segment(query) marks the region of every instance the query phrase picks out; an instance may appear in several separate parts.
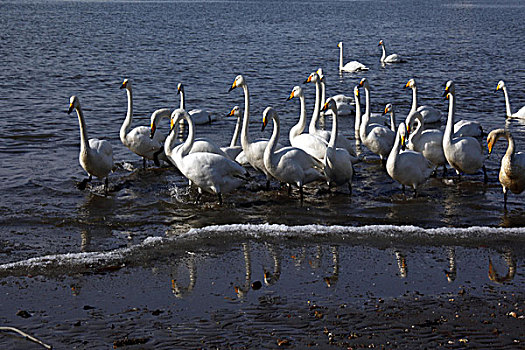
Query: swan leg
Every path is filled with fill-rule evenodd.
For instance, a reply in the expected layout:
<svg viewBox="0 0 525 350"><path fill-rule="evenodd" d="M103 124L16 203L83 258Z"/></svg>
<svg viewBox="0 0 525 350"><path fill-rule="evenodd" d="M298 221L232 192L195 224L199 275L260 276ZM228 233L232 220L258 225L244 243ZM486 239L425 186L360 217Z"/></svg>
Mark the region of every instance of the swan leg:
<svg viewBox="0 0 525 350"><path fill-rule="evenodd" d="M414 187L414 198L417 198L418 196L417 188Z"/></svg>
<svg viewBox="0 0 525 350"><path fill-rule="evenodd" d="M485 165L482 166L482 167L484 175L484 182L485 184L488 183L488 177Z"/></svg>
<svg viewBox="0 0 525 350"><path fill-rule="evenodd" d="M443 172L442 177L445 178L446 178L447 174L447 170L446 165L443 165Z"/></svg>
<svg viewBox="0 0 525 350"><path fill-rule="evenodd" d="M405 194L405 185L402 185L402 193Z"/></svg>
<svg viewBox="0 0 525 350"><path fill-rule="evenodd" d="M156 166L160 166L160 162L158 158L158 157L163 150L161 147L160 149L153 154L153 157L154 163Z"/></svg>
<svg viewBox="0 0 525 350"><path fill-rule="evenodd" d="M198 204L202 196L202 193L199 191L197 195L196 199L194 203L197 204Z"/></svg>
<svg viewBox="0 0 525 350"><path fill-rule="evenodd" d="M289 184L287 184L288 192L288 196L291 196L292 186Z"/></svg>
<svg viewBox="0 0 525 350"><path fill-rule="evenodd" d="M348 186L350 194L351 197L352 195L352 186L351 182L348 182Z"/></svg>
<svg viewBox="0 0 525 350"><path fill-rule="evenodd" d="M504 188L503 192L504 194L504 209L506 212L507 208L507 195L508 191Z"/></svg>
<svg viewBox="0 0 525 350"><path fill-rule="evenodd" d="M81 190L85 190L87 183L92 181L92 175L88 175L90 176L88 178L83 180L77 184L77 188Z"/></svg>
<svg viewBox="0 0 525 350"><path fill-rule="evenodd" d="M108 191L109 183L108 177L106 177L105 180L105 185L104 187L106 197L108 195Z"/></svg>
<svg viewBox="0 0 525 350"><path fill-rule="evenodd" d="M143 157L143 169L146 169L146 159L147 158Z"/></svg>
<svg viewBox="0 0 525 350"><path fill-rule="evenodd" d="M300 187L299 185L300 199L302 205L303 202L303 197L304 199L303 190L302 184Z"/></svg>
<svg viewBox="0 0 525 350"><path fill-rule="evenodd" d="M267 179L266 184L266 190L270 190L270 179Z"/></svg>
<svg viewBox="0 0 525 350"><path fill-rule="evenodd" d="M222 200L222 196L221 192L219 192L217 193L218 199L219 202L217 203L222 206L223 202Z"/></svg>

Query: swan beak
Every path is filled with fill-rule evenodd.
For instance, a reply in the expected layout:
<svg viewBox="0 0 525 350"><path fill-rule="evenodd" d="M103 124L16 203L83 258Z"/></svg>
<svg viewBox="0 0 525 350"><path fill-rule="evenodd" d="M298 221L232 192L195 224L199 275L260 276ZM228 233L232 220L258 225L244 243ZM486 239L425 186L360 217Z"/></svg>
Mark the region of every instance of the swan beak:
<svg viewBox="0 0 525 350"><path fill-rule="evenodd" d="M267 120L266 116L263 117L263 122L262 126L261 131L265 131L264 130L268 122L268 118Z"/></svg>
<svg viewBox="0 0 525 350"><path fill-rule="evenodd" d="M228 117L235 115L234 114L234 109L233 109L225 116Z"/></svg>
<svg viewBox="0 0 525 350"><path fill-rule="evenodd" d="M406 148L406 143L404 135L401 135L401 149L404 151Z"/></svg>
<svg viewBox="0 0 525 350"><path fill-rule="evenodd" d="M237 85L235 81L234 81L232 85L229 89L228 92L230 92L237 87Z"/></svg>
<svg viewBox="0 0 525 350"><path fill-rule="evenodd" d="M127 87L127 81L125 81L121 84L120 89L123 89Z"/></svg>
<svg viewBox="0 0 525 350"><path fill-rule="evenodd" d="M327 111L328 109L328 102L326 102L323 106L321 110L322 111Z"/></svg>
<svg viewBox="0 0 525 350"><path fill-rule="evenodd" d="M156 127L155 123L151 123L151 129L150 136L151 140L153 138L156 131Z"/></svg>
<svg viewBox="0 0 525 350"><path fill-rule="evenodd" d="M182 91L180 84L177 88L177 94L178 96L181 92L181 89Z"/></svg>
<svg viewBox="0 0 525 350"><path fill-rule="evenodd" d="M405 88L411 87L410 81L406 83Z"/></svg>
<svg viewBox="0 0 525 350"><path fill-rule="evenodd" d="M73 111L74 107L73 109L73 104L71 103L70 102L69 107L67 113L69 114Z"/></svg>
<svg viewBox="0 0 525 350"><path fill-rule="evenodd" d="M446 98L444 99L448 99L448 96L449 90L447 86L444 91L442 96Z"/></svg>
<svg viewBox="0 0 525 350"><path fill-rule="evenodd" d="M494 143L492 139L488 142L488 151L490 155L494 144Z"/></svg>
<svg viewBox="0 0 525 350"><path fill-rule="evenodd" d="M364 84L362 79L359 83L359 87L363 87Z"/></svg>
<svg viewBox="0 0 525 350"><path fill-rule="evenodd" d="M383 115L386 115L388 112L388 107L385 107Z"/></svg>
<svg viewBox="0 0 525 350"><path fill-rule="evenodd" d="M290 95L286 100L288 101L292 99L293 97L294 99L294 91L292 91Z"/></svg>
<svg viewBox="0 0 525 350"><path fill-rule="evenodd" d="M360 90L356 89L355 94L355 96L359 97L359 91Z"/></svg>
<svg viewBox="0 0 525 350"><path fill-rule="evenodd" d="M304 84L312 82L311 81L311 76L309 76L303 83Z"/></svg>
<svg viewBox="0 0 525 350"><path fill-rule="evenodd" d="M408 125L406 126L407 132L408 136L410 133L410 125Z"/></svg>

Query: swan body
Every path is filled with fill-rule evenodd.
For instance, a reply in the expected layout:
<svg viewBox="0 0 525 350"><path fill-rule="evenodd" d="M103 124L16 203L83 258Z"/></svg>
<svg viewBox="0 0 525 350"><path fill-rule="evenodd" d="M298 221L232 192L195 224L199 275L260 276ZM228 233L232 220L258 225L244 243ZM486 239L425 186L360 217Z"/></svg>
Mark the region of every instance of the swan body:
<svg viewBox="0 0 525 350"><path fill-rule="evenodd" d="M192 184L198 186L199 194L198 200L203 191L218 195L219 204L222 204L222 194L230 192L239 187L243 182L242 178L247 175L246 170L240 165L226 157L218 154L205 152L198 152L190 153L193 147L194 137L194 124L190 116L182 109L176 109L172 115L172 126L170 134L166 141L168 153L173 159L177 167L185 177L189 179ZM188 137L181 147L173 148L174 129L173 125L177 125L184 118L188 124Z"/></svg>
<svg viewBox="0 0 525 350"><path fill-rule="evenodd" d="M239 105L234 107L227 116L227 117L231 116L235 116L237 120L235 129L229 146L221 147L221 149L231 160L236 160L237 156L242 152L242 146L237 145L239 137L241 126L241 114Z"/></svg>
<svg viewBox="0 0 525 350"><path fill-rule="evenodd" d="M424 119L418 111L410 112L405 121L409 136L407 146L411 150L422 153L424 157L434 164L436 166L441 166L445 167L447 163L443 149L443 138L444 134L441 130L431 129L424 130Z"/></svg>
<svg viewBox="0 0 525 350"><path fill-rule="evenodd" d="M406 62L397 54L391 54L387 56L386 51L385 45L383 40L380 40L378 46L381 46L382 50L382 55L380 59L380 60L382 64L389 63L401 63Z"/></svg>
<svg viewBox="0 0 525 350"><path fill-rule="evenodd" d="M476 121L465 120L461 120L454 123L453 134L454 132L454 137L473 137L478 138L483 136L483 129L480 123Z"/></svg>
<svg viewBox="0 0 525 350"><path fill-rule="evenodd" d="M382 161L386 160L394 144L395 134L392 130L385 126L376 124L369 124L370 114L370 91L369 84L366 78L363 78L360 82L359 86L364 87L365 91L366 107L364 115L361 116L361 121L359 133L361 141L369 150L378 155L379 155Z"/></svg>
<svg viewBox="0 0 525 350"><path fill-rule="evenodd" d="M421 115L426 123L436 123L441 121L441 115L442 117L441 111L433 107L425 105L421 106L418 106L417 97L417 87L415 79L411 79L406 83L405 88L410 87L412 91L413 98L412 103L411 113L418 111Z"/></svg>
<svg viewBox="0 0 525 350"><path fill-rule="evenodd" d="M434 169L433 164L424 157L421 153L410 150L401 151L401 148L404 148L406 139L406 126L404 122L399 125L394 145L388 157L386 164L386 168L389 175L404 186L411 186L414 190L415 196L417 196L417 188L429 178Z"/></svg>
<svg viewBox="0 0 525 350"><path fill-rule="evenodd" d="M444 93L449 100L449 109L447 121L443 139L443 150L448 163L455 169L459 176L460 173L474 174L482 167L485 174L485 183L487 179L484 163L484 157L482 148L478 140L472 137L453 137L452 130L454 122L455 108L455 85L453 81L448 81L446 85Z"/></svg>
<svg viewBox="0 0 525 350"><path fill-rule="evenodd" d="M503 80L501 80L500 82L499 80L497 87L496 86L496 91L501 89L503 91L505 99L506 109L506 114L507 118L525 118L525 106L521 107L522 108L515 113L512 113L511 106L510 108L510 103L506 86Z"/></svg>
<svg viewBox="0 0 525 350"><path fill-rule="evenodd" d="M353 102L352 98L343 94L338 94L333 96L332 96L337 106L338 116L349 116L354 113ZM326 87L325 78L323 72L320 67L317 71L318 76L319 74L321 91L320 108L322 108L326 101Z"/></svg>
<svg viewBox="0 0 525 350"><path fill-rule="evenodd" d="M286 147L276 150L277 142L280 132L280 122L276 111L271 107L267 107L263 113L263 130L268 123L269 119L272 119L274 128L268 146L264 152L264 165L274 178L289 185L294 185L299 188L302 201L303 193L303 185L315 181L324 179L322 162L311 156L302 149L294 147Z"/></svg>
<svg viewBox="0 0 525 350"><path fill-rule="evenodd" d="M346 72L352 72L365 71L370 69L363 64L357 61L351 61L343 65L343 43L339 41L338 46L340 51L339 60L339 71L341 72L345 71Z"/></svg>
<svg viewBox="0 0 525 350"><path fill-rule="evenodd" d="M86 126L79 100L76 96L71 96L69 105L68 114L75 110L78 118L80 130L80 145L79 162L82 167L89 175L89 179L83 182L84 188L86 181L90 181L92 176L95 176L100 179L105 178L105 189L106 195L108 190L108 175L112 170L114 165L113 158L113 150L111 145L107 140L92 139L88 139Z"/></svg>
<svg viewBox="0 0 525 350"><path fill-rule="evenodd" d="M329 131L317 129L317 121L319 117L320 113L321 101L320 90L321 84L319 76L316 72L312 72L304 83L315 83L316 89L316 100L314 110L311 121L309 125L309 134L319 137L327 142L330 138L330 133ZM357 158L354 146L351 141L350 141L344 137L338 137L336 147L345 148L351 155L354 158L354 162L357 161Z"/></svg>
<svg viewBox="0 0 525 350"><path fill-rule="evenodd" d="M264 153L269 141L265 139L256 140L252 142L249 138L248 130L249 122L249 90L243 75L238 75L235 79L229 90L230 91L241 86L244 92L245 102L243 121L241 132L241 143L244 154L249 164L256 170L265 174L267 181L266 188L269 188L270 182L272 176L270 172L266 169L264 161Z"/></svg>
<svg viewBox="0 0 525 350"><path fill-rule="evenodd" d="M506 209L507 195L509 190L515 194L521 194L525 189L525 153L521 152L515 152L515 145L514 140L510 132L504 129L497 129L490 132L487 139L489 155L491 153L494 145L500 137L507 139L508 143L507 151L502 159L499 174L499 181L502 186L504 195L504 205Z"/></svg>
<svg viewBox="0 0 525 350"><path fill-rule="evenodd" d="M133 108L132 85L130 79L125 79L119 88L126 89L128 101L128 107L126 117L120 129L120 138L122 143L133 152L143 158L143 166L146 167L146 159L155 160L157 164L159 159L168 161L163 151L163 143L165 139L165 135L160 132L156 132L156 124L153 124L153 121L158 121L163 118L171 115L171 111L167 108L159 109L153 112L151 116L152 123L152 127L142 126L136 127L130 130L133 116Z"/></svg>
<svg viewBox="0 0 525 350"><path fill-rule="evenodd" d="M191 117L193 121L196 125L208 124L217 119L211 112L201 109L193 109L187 112ZM180 94L180 108L185 109L185 100L184 85L180 82L177 87L178 94Z"/></svg>
<svg viewBox="0 0 525 350"><path fill-rule="evenodd" d="M319 160L323 160L326 154L328 143L323 139L317 136L307 133L302 133L306 125L306 110L304 93L301 87L295 86L287 100L294 98L299 98L300 102L300 117L298 123L290 129L289 136L291 146L302 149L309 154Z"/></svg>
<svg viewBox="0 0 525 350"><path fill-rule="evenodd" d="M337 111L336 102L332 99L328 99L323 108L324 111L331 110L333 119L331 137L326 152L325 158L323 159L324 169L329 187L333 184L337 186L340 186L347 183L351 192L351 182L354 172L352 164L352 158L346 149L342 148L336 148L336 141L338 134Z"/></svg>

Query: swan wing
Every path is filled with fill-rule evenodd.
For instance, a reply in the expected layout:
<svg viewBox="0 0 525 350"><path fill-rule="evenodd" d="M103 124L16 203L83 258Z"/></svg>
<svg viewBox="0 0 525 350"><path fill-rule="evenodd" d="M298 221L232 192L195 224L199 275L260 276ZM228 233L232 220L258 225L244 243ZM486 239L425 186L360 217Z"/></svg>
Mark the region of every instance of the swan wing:
<svg viewBox="0 0 525 350"><path fill-rule="evenodd" d="M441 121L442 113L437 109L433 107L425 105L418 107L417 111L421 114L425 123L435 123Z"/></svg>
<svg viewBox="0 0 525 350"><path fill-rule="evenodd" d="M520 110L515 113L514 112L511 116L511 118L525 118L525 106L523 106Z"/></svg>

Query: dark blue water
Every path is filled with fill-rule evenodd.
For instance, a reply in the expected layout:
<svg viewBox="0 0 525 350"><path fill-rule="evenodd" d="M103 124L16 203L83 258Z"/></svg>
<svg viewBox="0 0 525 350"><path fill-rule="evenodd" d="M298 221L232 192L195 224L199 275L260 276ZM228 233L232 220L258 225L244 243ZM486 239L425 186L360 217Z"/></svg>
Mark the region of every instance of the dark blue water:
<svg viewBox="0 0 525 350"><path fill-rule="evenodd" d="M101 2L25 1L0 3L0 112L0 158L0 263L8 263L49 254L112 250L132 246L151 236L172 236L187 232L190 228L235 223L303 225L313 224L354 226L382 224L419 226L424 228L485 226L492 227L523 227L525 223L523 196L510 195L508 211L503 210L503 198L497 176L506 143L498 143L486 164L491 180L484 186L481 174L468 176L460 183L430 178L417 199L402 196L399 186L387 176L374 155L364 148L365 161L357 165L351 198L346 190L331 195L310 187L302 206L296 195L290 197L274 183L270 192L257 190L258 178L225 198L225 206L217 207L212 196L204 196L204 204L194 205L195 193L186 191L186 179L168 167L142 170L142 160L119 142L119 130L127 111L126 93L118 88L125 77L133 81L135 115L132 126L149 125L149 114L158 107L178 108L177 83L184 82L188 108L206 108L220 117L216 123L197 127L197 135L210 137L221 145L229 145L235 121L221 117L235 105L244 105L242 91L227 92L237 74L244 74L251 92L251 135L269 137L269 131L260 133L262 112L268 105L276 108L281 116L283 138L298 119L299 105L295 100L285 102L295 84L304 86L309 116L314 103L315 87L301 84L311 72L322 66L326 78L328 95L350 92L363 76L371 82L373 111L380 112L388 102L394 104L399 122L410 110L412 94L403 87L411 77L417 80L420 104L430 104L446 112L448 102L441 97L446 80L457 82L457 112L462 118L478 120L486 131L507 125L515 137L517 150L525 149L525 123L517 120L506 124L503 93L494 91L499 80L506 80L514 112L525 104L523 52L520 41L525 35L525 6L521 1L406 2L402 1L248 2ZM102 195L100 183L82 193L74 185L86 176L78 163L79 134L77 117L66 113L71 95L78 95L85 114L89 136L110 140L118 168L109 178L114 190L107 198ZM344 61L358 60L371 68L364 74L338 74L338 41L344 41ZM424 234L409 235L408 242L424 260L426 246L447 245L446 240L433 241ZM408 63L383 67L379 63L381 51L377 44L383 38L389 52L401 54ZM523 260L523 243L519 236L499 236L495 230L496 242L518 247L518 259ZM353 118L340 120L340 133L353 139ZM453 245L477 246L480 237L476 233ZM385 239L371 238L357 248L364 249ZM311 249L312 242L294 237L295 243ZM227 269L231 261L226 254L221 266ZM523 285L523 274L518 272L516 286ZM477 250L463 250L472 259ZM487 282L486 277L478 279L479 285ZM217 244L212 235L207 244ZM161 128L167 132L167 120ZM376 249L386 249L382 242ZM479 261L480 270L487 265Z"/></svg>

